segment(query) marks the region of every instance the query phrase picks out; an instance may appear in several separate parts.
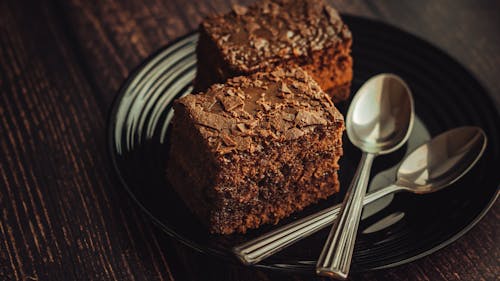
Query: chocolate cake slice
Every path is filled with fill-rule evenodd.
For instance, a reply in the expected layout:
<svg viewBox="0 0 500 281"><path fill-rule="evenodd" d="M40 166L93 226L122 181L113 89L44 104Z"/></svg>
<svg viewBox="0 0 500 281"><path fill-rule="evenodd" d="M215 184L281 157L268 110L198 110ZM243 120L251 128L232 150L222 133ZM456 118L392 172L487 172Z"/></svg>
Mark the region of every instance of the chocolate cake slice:
<svg viewBox="0 0 500 281"><path fill-rule="evenodd" d="M232 12L227 14L209 17L202 22L199 28L200 35L197 49L198 67L197 76L195 80L195 91L204 91L211 85L215 83L221 83L231 77L246 75L257 72L270 71L279 65L288 64L302 67L317 81L323 90L329 93L334 102L341 101L348 98L350 91L350 84L353 77L351 51L352 36L348 28L342 21L337 11L321 0L264 0L247 7L235 5Z"/></svg>
<svg viewBox="0 0 500 281"><path fill-rule="evenodd" d="M337 175L338 166L337 162L342 154L342 135L344 128L343 117L334 105L330 98L303 69L294 68L279 68L269 73L256 73L250 76L229 79L225 84L215 84L204 93L186 96L175 101L171 143L166 177L188 206L213 233L229 234L235 232L244 232L251 228L256 228L265 223L274 223L296 211L338 192L339 186Z"/></svg>

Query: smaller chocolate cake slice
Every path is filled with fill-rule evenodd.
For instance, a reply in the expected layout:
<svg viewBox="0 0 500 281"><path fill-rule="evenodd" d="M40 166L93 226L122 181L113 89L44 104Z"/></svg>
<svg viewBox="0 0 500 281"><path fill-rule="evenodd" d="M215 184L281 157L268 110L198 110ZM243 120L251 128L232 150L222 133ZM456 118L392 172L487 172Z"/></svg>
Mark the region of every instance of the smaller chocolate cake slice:
<svg viewBox="0 0 500 281"><path fill-rule="evenodd" d="M226 84L215 84L205 93L184 96L175 102L167 176L169 181L188 206L213 233L229 234L235 232L244 232L250 228L256 228L265 223L277 223L280 219L317 201L326 198L339 190L337 175L338 166L337 162L342 154L342 135L344 128L343 118L330 98L302 68L278 68L270 73L257 73L250 76L229 79Z"/></svg>
<svg viewBox="0 0 500 281"><path fill-rule="evenodd" d="M212 16L202 22L199 29L200 35L197 48L198 70L195 85L195 91L205 91L212 83L221 83L231 77L246 75L257 72L270 71L279 65L290 64L302 67L317 81L323 90L329 93L334 102L341 101L348 98L353 74L352 69L351 46L352 40L351 33L336 11L322 0L261 0L248 7L235 5L232 12L224 15Z"/></svg>

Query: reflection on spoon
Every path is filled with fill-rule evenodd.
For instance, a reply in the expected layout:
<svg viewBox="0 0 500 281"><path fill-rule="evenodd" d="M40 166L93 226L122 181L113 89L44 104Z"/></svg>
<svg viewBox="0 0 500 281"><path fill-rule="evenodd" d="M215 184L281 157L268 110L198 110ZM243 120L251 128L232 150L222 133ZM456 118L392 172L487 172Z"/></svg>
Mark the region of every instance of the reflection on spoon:
<svg viewBox="0 0 500 281"><path fill-rule="evenodd" d="M414 124L409 138L406 144L406 150L404 154L396 165L381 172L373 176L368 187L368 192L373 192L389 185L395 182L398 169L403 159L419 146L431 139L431 137L427 129L421 120L415 115ZM388 206L392 202L394 195L392 194L384 197L370 204L364 206L361 220L363 220L374 215Z"/></svg>

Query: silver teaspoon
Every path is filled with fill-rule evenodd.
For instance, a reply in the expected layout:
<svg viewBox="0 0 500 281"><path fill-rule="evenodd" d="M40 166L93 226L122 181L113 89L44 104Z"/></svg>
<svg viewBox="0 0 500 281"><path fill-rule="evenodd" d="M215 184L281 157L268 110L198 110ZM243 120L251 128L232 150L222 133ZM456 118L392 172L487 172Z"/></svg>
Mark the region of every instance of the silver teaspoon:
<svg viewBox="0 0 500 281"><path fill-rule="evenodd" d="M487 144L487 138L483 130L477 127L460 127L443 133L417 148L403 160L397 172L397 179L395 183L368 194L364 200L363 205L369 204L389 194L401 191L406 191L418 194L431 193L442 189L454 183L467 173L481 157ZM333 223L338 216L341 205L339 204L286 225L285 225L252 240L233 248L233 251L244 264L255 264L302 239L311 235Z"/></svg>
<svg viewBox="0 0 500 281"><path fill-rule="evenodd" d="M363 151L362 157L345 197L337 220L334 224L324 246L316 265L316 274L324 276L345 279L349 272L358 226L363 206L363 202L373 161L376 156L393 152L404 144L409 136L413 125L414 115L414 109L412 95L406 83L396 75L390 74L379 74L368 80L358 91L352 101L347 114L346 123L346 130L350 141Z"/></svg>

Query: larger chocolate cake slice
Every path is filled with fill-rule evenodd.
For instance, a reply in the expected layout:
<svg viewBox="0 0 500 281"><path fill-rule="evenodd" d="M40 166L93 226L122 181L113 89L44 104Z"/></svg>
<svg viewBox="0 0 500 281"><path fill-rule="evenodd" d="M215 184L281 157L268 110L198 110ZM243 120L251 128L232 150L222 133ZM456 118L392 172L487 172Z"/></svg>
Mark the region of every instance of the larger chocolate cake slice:
<svg viewBox="0 0 500 281"><path fill-rule="evenodd" d="M330 98L302 68L278 68L270 73L257 73L247 77L230 78L225 84L215 84L204 93L186 96L176 100L167 173L169 181L188 206L213 233L229 234L235 232L243 232L251 228L256 228L265 223L276 223L282 218L338 191L337 162L342 154L342 135L344 128L343 118Z"/></svg>
<svg viewBox="0 0 500 281"><path fill-rule="evenodd" d="M336 11L322 0L262 0L248 7L234 6L233 11L227 14L209 17L201 23L199 30L200 34L197 50L198 70L195 85L196 91L205 91L212 83L220 83L231 77L272 70L278 65L289 64L300 66L308 72L331 97L334 102L345 100L349 96L352 77L352 59L350 54L352 39L351 33Z"/></svg>

